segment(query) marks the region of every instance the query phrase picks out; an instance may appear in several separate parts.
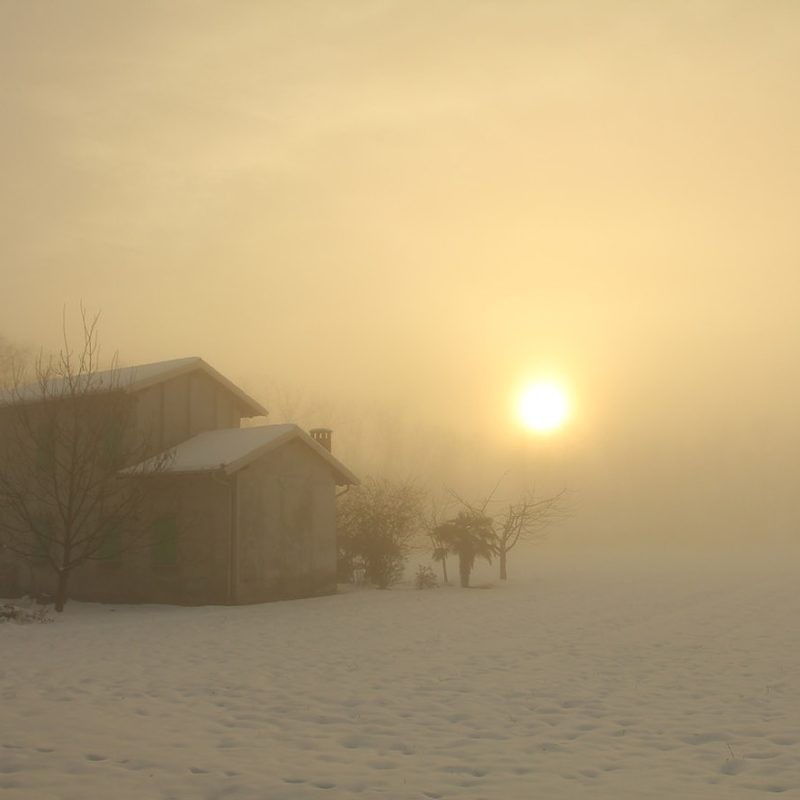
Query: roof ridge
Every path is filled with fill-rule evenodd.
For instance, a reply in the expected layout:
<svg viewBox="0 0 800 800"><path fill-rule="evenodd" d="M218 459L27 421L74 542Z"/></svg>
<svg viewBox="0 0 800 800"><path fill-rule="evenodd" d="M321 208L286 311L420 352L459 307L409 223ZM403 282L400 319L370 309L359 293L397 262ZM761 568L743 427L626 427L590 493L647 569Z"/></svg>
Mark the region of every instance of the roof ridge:
<svg viewBox="0 0 800 800"><path fill-rule="evenodd" d="M187 357L116 367L84 373L86 378L92 376L97 384L87 393L100 394L114 390L132 392L141 390L194 370L200 369L237 397L244 408L251 412L251 416L268 416L268 410L256 400L199 356ZM38 384L34 382L13 390L0 393L0 405L11 405L16 402L33 403L46 398ZM64 384L64 380L56 378L52 383L55 397L58 398L57 387ZM105 384L104 377L112 379Z"/></svg>
<svg viewBox="0 0 800 800"><path fill-rule="evenodd" d="M316 443L310 435L295 423L278 423L272 424L234 428L222 428L201 432L165 451L133 467L129 471L147 474L149 465L162 463L165 456L173 456L163 472L170 474L208 472L221 470L229 475L238 471L266 453L296 438L312 449L314 453L323 459L335 473L339 484L358 484L358 478L330 452Z"/></svg>

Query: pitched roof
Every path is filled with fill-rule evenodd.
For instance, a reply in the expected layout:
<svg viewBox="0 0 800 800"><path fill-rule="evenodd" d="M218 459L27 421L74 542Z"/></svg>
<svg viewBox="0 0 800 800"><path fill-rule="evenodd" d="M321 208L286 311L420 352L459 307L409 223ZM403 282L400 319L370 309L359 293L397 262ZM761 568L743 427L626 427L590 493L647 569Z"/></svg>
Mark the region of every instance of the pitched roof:
<svg viewBox="0 0 800 800"><path fill-rule="evenodd" d="M358 484L356 476L328 451L295 424L273 425L223 429L203 432L180 444L168 451L131 468L132 472L147 473L149 467L159 464L158 474L177 474L216 471L224 471L229 476L269 452L293 440L298 440L309 447L329 465L334 473L337 485Z"/></svg>
<svg viewBox="0 0 800 800"><path fill-rule="evenodd" d="M138 391L181 375L199 370L209 375L212 379L221 384L239 399L246 416L265 416L269 413L264 407L198 356L164 361L100 371L79 376L87 386L86 394L99 394L119 390L129 393ZM60 378L49 382L47 388L44 392L39 384L30 384L15 391L0 392L0 405L9 405L16 402L31 403L45 399L56 398L60 395L66 393L66 382Z"/></svg>

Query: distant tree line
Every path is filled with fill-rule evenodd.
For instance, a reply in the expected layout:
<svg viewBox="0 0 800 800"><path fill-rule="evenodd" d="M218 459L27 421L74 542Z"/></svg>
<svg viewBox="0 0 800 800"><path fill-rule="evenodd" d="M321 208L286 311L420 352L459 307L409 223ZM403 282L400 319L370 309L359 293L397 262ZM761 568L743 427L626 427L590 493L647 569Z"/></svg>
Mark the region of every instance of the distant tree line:
<svg viewBox="0 0 800 800"><path fill-rule="evenodd" d="M2 334L0 334L0 391L7 391L14 385L15 381L23 372L30 359L29 351Z"/></svg>
<svg viewBox="0 0 800 800"><path fill-rule="evenodd" d="M426 514L428 497L425 491L411 482L371 477L349 491L340 499L337 512L338 570L340 583L368 583L385 589L402 579L409 557L421 541L426 541L432 560L441 565L443 584L449 584L448 556L457 558L460 586L468 588L476 561L498 559L500 580L507 580L509 555L521 541L529 541L543 536L548 528L567 514L569 505L567 490L546 496L538 495L534 488L526 489L517 500L506 503L493 513L495 497L502 479L481 503L471 503L454 492L449 492L450 502L443 508L434 504ZM417 575L417 585L423 587L436 583L431 569L422 567Z"/></svg>

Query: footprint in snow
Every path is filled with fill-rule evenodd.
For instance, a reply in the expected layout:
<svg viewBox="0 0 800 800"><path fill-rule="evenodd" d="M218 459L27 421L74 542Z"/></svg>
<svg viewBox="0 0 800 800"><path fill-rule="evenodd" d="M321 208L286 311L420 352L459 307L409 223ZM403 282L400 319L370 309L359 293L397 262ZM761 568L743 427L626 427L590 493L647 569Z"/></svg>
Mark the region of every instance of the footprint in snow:
<svg viewBox="0 0 800 800"><path fill-rule="evenodd" d="M741 772L745 767L745 762L741 759L729 759L724 762L720 770L721 774L731 775L735 775Z"/></svg>
<svg viewBox="0 0 800 800"><path fill-rule="evenodd" d="M344 737L340 742L343 746L349 749L353 749L367 746L367 741L362 737L356 736Z"/></svg>
<svg viewBox="0 0 800 800"><path fill-rule="evenodd" d="M596 778L599 774L597 770L591 769L585 769L580 771L582 775L588 778Z"/></svg>
<svg viewBox="0 0 800 800"><path fill-rule="evenodd" d="M728 738L726 734L719 732L702 732L680 737L678 738L686 744L695 746L720 741L726 741Z"/></svg>

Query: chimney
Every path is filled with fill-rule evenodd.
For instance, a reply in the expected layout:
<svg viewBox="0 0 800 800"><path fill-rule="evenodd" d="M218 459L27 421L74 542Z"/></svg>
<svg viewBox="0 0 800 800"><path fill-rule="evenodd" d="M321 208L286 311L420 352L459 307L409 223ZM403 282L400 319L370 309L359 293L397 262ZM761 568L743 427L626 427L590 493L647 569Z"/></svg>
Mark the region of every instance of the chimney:
<svg viewBox="0 0 800 800"><path fill-rule="evenodd" d="M330 452L332 449L331 441L332 437L332 430L328 428L315 428L308 431L313 440Z"/></svg>

